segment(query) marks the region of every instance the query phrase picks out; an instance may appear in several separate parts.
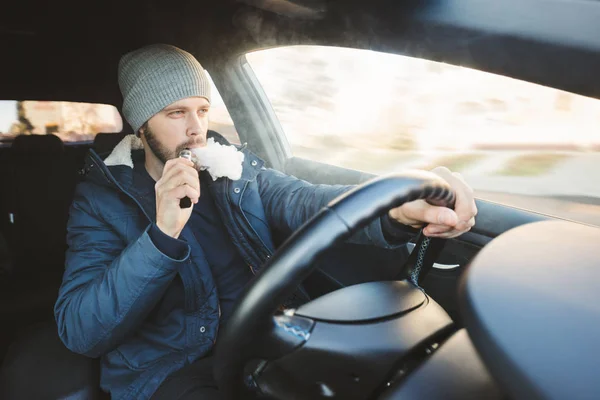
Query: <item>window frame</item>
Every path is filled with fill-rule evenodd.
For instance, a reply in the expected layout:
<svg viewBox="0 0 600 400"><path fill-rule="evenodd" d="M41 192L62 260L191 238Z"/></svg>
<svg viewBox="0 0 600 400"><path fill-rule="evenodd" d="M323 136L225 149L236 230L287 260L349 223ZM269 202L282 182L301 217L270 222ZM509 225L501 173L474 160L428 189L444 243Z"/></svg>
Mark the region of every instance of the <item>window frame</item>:
<svg viewBox="0 0 600 400"><path fill-rule="evenodd" d="M268 166L281 171L285 170L286 163L292 156L291 148L281 125L265 92L246 59L245 54L239 54L216 62L211 67L211 76L224 102L235 125L241 142L266 162Z"/></svg>

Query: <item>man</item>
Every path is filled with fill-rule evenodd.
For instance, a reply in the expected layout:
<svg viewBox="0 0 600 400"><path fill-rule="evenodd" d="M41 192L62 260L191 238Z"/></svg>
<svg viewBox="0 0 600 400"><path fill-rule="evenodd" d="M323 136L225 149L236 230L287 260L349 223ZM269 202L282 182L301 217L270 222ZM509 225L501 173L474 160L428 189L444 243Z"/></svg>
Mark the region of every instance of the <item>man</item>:
<svg viewBox="0 0 600 400"><path fill-rule="evenodd" d="M212 182L195 169L193 163L178 156L180 149L206 146L211 87L202 68L191 54L168 45L152 45L125 55L119 65L119 84L124 98L123 114L137 134L126 137L104 161L92 151L86 161L87 179L78 185L70 213L66 270L55 309L60 338L70 350L92 357L101 357L101 386L116 399L216 399L219 393L212 375L211 353L219 326L231 313L233 303L258 269L274 251L271 231L290 234L328 202L350 188L342 186L313 185L264 167L262 161L246 150L242 178L236 181L222 178ZM454 237L473 227L476 210L471 189L457 176L442 168L438 173L449 182L457 193L456 212L417 201L392 210L388 216L374 222L352 239L360 243L391 247L386 239L393 233L390 225L420 227L427 223L426 234L436 237ZM187 196L193 207L181 208L179 202ZM402 244L406 242L407 234L400 236Z"/></svg>

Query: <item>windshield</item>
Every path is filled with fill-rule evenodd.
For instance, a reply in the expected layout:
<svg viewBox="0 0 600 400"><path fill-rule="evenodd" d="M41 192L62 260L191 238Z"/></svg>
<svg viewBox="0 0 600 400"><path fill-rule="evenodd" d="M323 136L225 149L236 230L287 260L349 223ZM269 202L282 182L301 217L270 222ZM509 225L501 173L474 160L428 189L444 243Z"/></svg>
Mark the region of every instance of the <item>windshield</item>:
<svg viewBox="0 0 600 400"><path fill-rule="evenodd" d="M471 69L404 56L357 49L315 46L294 46L247 53L246 58L268 97L281 124L294 156L376 174L382 174L407 168L430 169L441 164L461 173L474 188L478 197L561 217L600 224L600 101L551 88Z"/></svg>

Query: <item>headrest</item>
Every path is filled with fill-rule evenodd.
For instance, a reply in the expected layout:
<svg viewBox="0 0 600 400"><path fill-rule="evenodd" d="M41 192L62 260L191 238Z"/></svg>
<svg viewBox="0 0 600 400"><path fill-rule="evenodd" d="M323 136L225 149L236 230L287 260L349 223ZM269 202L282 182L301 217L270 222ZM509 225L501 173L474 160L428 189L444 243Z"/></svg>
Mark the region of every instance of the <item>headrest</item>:
<svg viewBox="0 0 600 400"><path fill-rule="evenodd" d="M11 147L11 152L14 154L28 155L45 156L59 156L63 154L64 150L64 145L61 139L55 135L51 134L39 135L33 134L35 135L19 135L14 140Z"/></svg>
<svg viewBox="0 0 600 400"><path fill-rule="evenodd" d="M93 146L94 150L99 154L107 153L111 152L120 141L127 135L124 131L120 133L99 133L95 136Z"/></svg>

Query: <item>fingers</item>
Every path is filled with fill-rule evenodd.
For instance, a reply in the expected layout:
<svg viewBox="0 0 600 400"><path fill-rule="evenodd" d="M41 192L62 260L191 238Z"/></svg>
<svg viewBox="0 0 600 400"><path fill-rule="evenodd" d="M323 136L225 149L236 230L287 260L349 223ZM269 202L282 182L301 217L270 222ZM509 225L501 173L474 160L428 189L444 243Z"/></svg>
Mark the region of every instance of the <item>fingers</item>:
<svg viewBox="0 0 600 400"><path fill-rule="evenodd" d="M165 176L170 170L179 166L186 166L195 169L195 166L193 162L185 158L180 157L178 158L174 158L167 161L163 169L163 176Z"/></svg>
<svg viewBox="0 0 600 400"><path fill-rule="evenodd" d="M431 237L448 238L452 238L457 237L471 230L471 229L475 224L475 218L473 217L468 221L460 221L454 228L442 225L435 225L431 224L423 229L423 233L427 236Z"/></svg>
<svg viewBox="0 0 600 400"><path fill-rule="evenodd" d="M200 196L200 191L187 185L183 185L177 187L173 189L168 192L168 197L174 200L178 201L188 196L195 205L197 203Z"/></svg>
<svg viewBox="0 0 600 400"><path fill-rule="evenodd" d="M162 191L161 193L157 193L157 209L163 210L168 207L179 205L180 200L188 196L193 204L197 204L199 200L200 196L200 191L188 185L182 185L171 189L167 191Z"/></svg>
<svg viewBox="0 0 600 400"><path fill-rule="evenodd" d="M452 172L448 169L444 167L437 167L432 171L449 183L456 195L456 201L454 209L460 222L464 222L464 227L472 227L474 223L474 218L477 214L478 211L476 206L473 189L468 185L461 174L456 172Z"/></svg>
<svg viewBox="0 0 600 400"><path fill-rule="evenodd" d="M200 188L199 178L197 173L191 173L188 171L174 171L171 176L163 178L156 183L155 188L157 193L166 192L180 186L187 185L197 190L201 189Z"/></svg>
<svg viewBox="0 0 600 400"><path fill-rule="evenodd" d="M468 221L469 219L477 214L477 208L475 202L473 189L468 185L460 173L455 172L451 174L449 182L452 187L455 191L457 195L457 201L455 209L461 221Z"/></svg>
<svg viewBox="0 0 600 400"><path fill-rule="evenodd" d="M194 164L186 160L181 158L179 159L169 160L165 166L162 177L156 184L155 188L157 192L162 191L168 191L176 187L184 185L188 185L199 191L199 186L200 184L197 170L192 165Z"/></svg>
<svg viewBox="0 0 600 400"><path fill-rule="evenodd" d="M437 238L448 239L455 238L467 232L468 231L464 231L452 230L451 231L443 233L437 234L428 234L424 232L425 235L432 238Z"/></svg>
<svg viewBox="0 0 600 400"><path fill-rule="evenodd" d="M162 176L156 183L155 188L157 199L157 203L166 204L174 204L184 197L189 197L193 204L197 204L200 196L200 183L198 173L194 167L192 162L183 158L177 158L168 161L165 165Z"/></svg>
<svg viewBox="0 0 600 400"><path fill-rule="evenodd" d="M172 170L182 168L191 171L197 171L193 162L184 158L177 158L167 161L163 170L163 175L161 176L166 176L170 174Z"/></svg>
<svg viewBox="0 0 600 400"><path fill-rule="evenodd" d="M474 225L477 212L473 189L467 184L461 174L457 173L452 173L448 168L442 167L438 167L431 171L447 181L456 195L455 210L431 205L422 200L415 201L403 205L394 209L389 212L389 216L404 224L417 228L425 226L423 230L424 234L431 237L450 238L456 237L470 230Z"/></svg>
<svg viewBox="0 0 600 400"><path fill-rule="evenodd" d="M424 229L424 234L433 237L455 237L470 230L476 224L474 215L465 221L460 221L457 213L445 207L432 206L424 201L419 200L404 205L390 211L389 216L404 224L417 228L427 225Z"/></svg>
<svg viewBox="0 0 600 400"><path fill-rule="evenodd" d="M449 232L453 230L454 230L454 228L450 226L435 224L430 224L425 227L423 231L425 235L430 236Z"/></svg>
<svg viewBox="0 0 600 400"><path fill-rule="evenodd" d="M187 171L194 175L198 178L198 174L193 162L184 158L176 158L170 160L166 163L162 174L162 178L169 178L174 175L176 175L180 171Z"/></svg>
<svg viewBox="0 0 600 400"><path fill-rule="evenodd" d="M448 208L431 205L422 200L411 202L400 207L403 215L409 223L406 225L425 224L431 224L448 226L453 227L458 223L458 218L456 213L452 210Z"/></svg>

